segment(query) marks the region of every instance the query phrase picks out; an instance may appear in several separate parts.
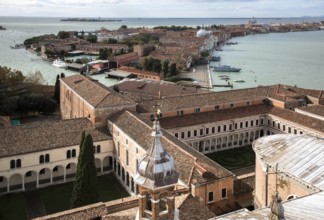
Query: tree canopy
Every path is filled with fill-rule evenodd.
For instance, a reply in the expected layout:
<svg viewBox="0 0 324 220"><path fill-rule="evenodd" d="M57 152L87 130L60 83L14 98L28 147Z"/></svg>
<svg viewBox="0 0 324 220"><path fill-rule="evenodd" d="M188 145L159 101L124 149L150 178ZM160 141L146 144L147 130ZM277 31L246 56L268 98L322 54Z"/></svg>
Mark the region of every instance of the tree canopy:
<svg viewBox="0 0 324 220"><path fill-rule="evenodd" d="M80 146L81 145L79 156L78 160L76 176L74 183L73 188L70 204L72 209L74 208L94 203L98 201L97 182L96 170L94 156L94 151L93 142L91 134L87 134L84 138L85 139L81 138Z"/></svg>

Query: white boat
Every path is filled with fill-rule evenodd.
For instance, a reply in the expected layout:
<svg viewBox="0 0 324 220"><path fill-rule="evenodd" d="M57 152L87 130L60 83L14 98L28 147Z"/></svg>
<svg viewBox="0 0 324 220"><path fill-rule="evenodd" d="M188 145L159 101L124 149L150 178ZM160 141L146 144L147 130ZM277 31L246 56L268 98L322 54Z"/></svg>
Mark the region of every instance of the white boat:
<svg viewBox="0 0 324 220"><path fill-rule="evenodd" d="M58 58L57 59L53 61L52 65L60 68L63 68L67 66L66 63Z"/></svg>
<svg viewBox="0 0 324 220"><path fill-rule="evenodd" d="M234 82L238 82L242 83L246 81L241 79L240 79L238 80L234 80Z"/></svg>

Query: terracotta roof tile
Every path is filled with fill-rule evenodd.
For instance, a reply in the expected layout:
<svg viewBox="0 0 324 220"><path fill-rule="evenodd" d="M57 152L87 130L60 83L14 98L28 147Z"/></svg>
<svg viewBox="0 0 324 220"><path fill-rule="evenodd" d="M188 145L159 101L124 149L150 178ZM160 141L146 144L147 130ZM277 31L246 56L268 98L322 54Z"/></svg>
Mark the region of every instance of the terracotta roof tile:
<svg viewBox="0 0 324 220"><path fill-rule="evenodd" d="M0 128L0 158L9 156L29 153L76 145L80 143L81 134L83 130L92 135L94 141L99 141L111 139L107 132L102 129L94 129L90 121L84 117L79 119L63 120L49 120L34 122L17 126L12 126L4 128Z"/></svg>
<svg viewBox="0 0 324 220"><path fill-rule="evenodd" d="M116 92L112 89L105 86L90 77L86 77L79 74L71 76L62 78L61 80L77 93L80 96L91 105L98 108L105 107L120 105L130 104L134 103L129 99Z"/></svg>
<svg viewBox="0 0 324 220"><path fill-rule="evenodd" d="M324 118L324 106L322 105L314 105L310 106L306 106L300 107L298 109L302 110L303 111L311 113L316 115L323 116Z"/></svg>

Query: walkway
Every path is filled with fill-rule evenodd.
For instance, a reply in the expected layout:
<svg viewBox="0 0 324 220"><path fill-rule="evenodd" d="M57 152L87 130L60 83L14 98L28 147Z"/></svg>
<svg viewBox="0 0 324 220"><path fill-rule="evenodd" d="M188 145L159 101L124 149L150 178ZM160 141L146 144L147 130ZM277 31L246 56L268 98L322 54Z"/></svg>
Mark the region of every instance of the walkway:
<svg viewBox="0 0 324 220"><path fill-rule="evenodd" d="M211 88L211 82L209 73L207 67L207 65L198 65L200 66L196 66L189 72L180 73L180 77L183 78L191 78L198 82L199 85L206 88Z"/></svg>

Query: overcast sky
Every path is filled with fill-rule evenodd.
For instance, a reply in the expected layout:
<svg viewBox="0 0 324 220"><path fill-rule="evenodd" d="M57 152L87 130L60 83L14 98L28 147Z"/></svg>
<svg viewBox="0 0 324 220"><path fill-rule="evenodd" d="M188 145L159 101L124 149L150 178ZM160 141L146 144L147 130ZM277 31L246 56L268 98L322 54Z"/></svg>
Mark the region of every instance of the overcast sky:
<svg viewBox="0 0 324 220"><path fill-rule="evenodd" d="M179 17L184 18L206 18L253 17L290 17L313 16L324 16L324 0L0 0L0 16L23 16L68 17L110 17L114 18L119 17L146 17L175 18Z"/></svg>

